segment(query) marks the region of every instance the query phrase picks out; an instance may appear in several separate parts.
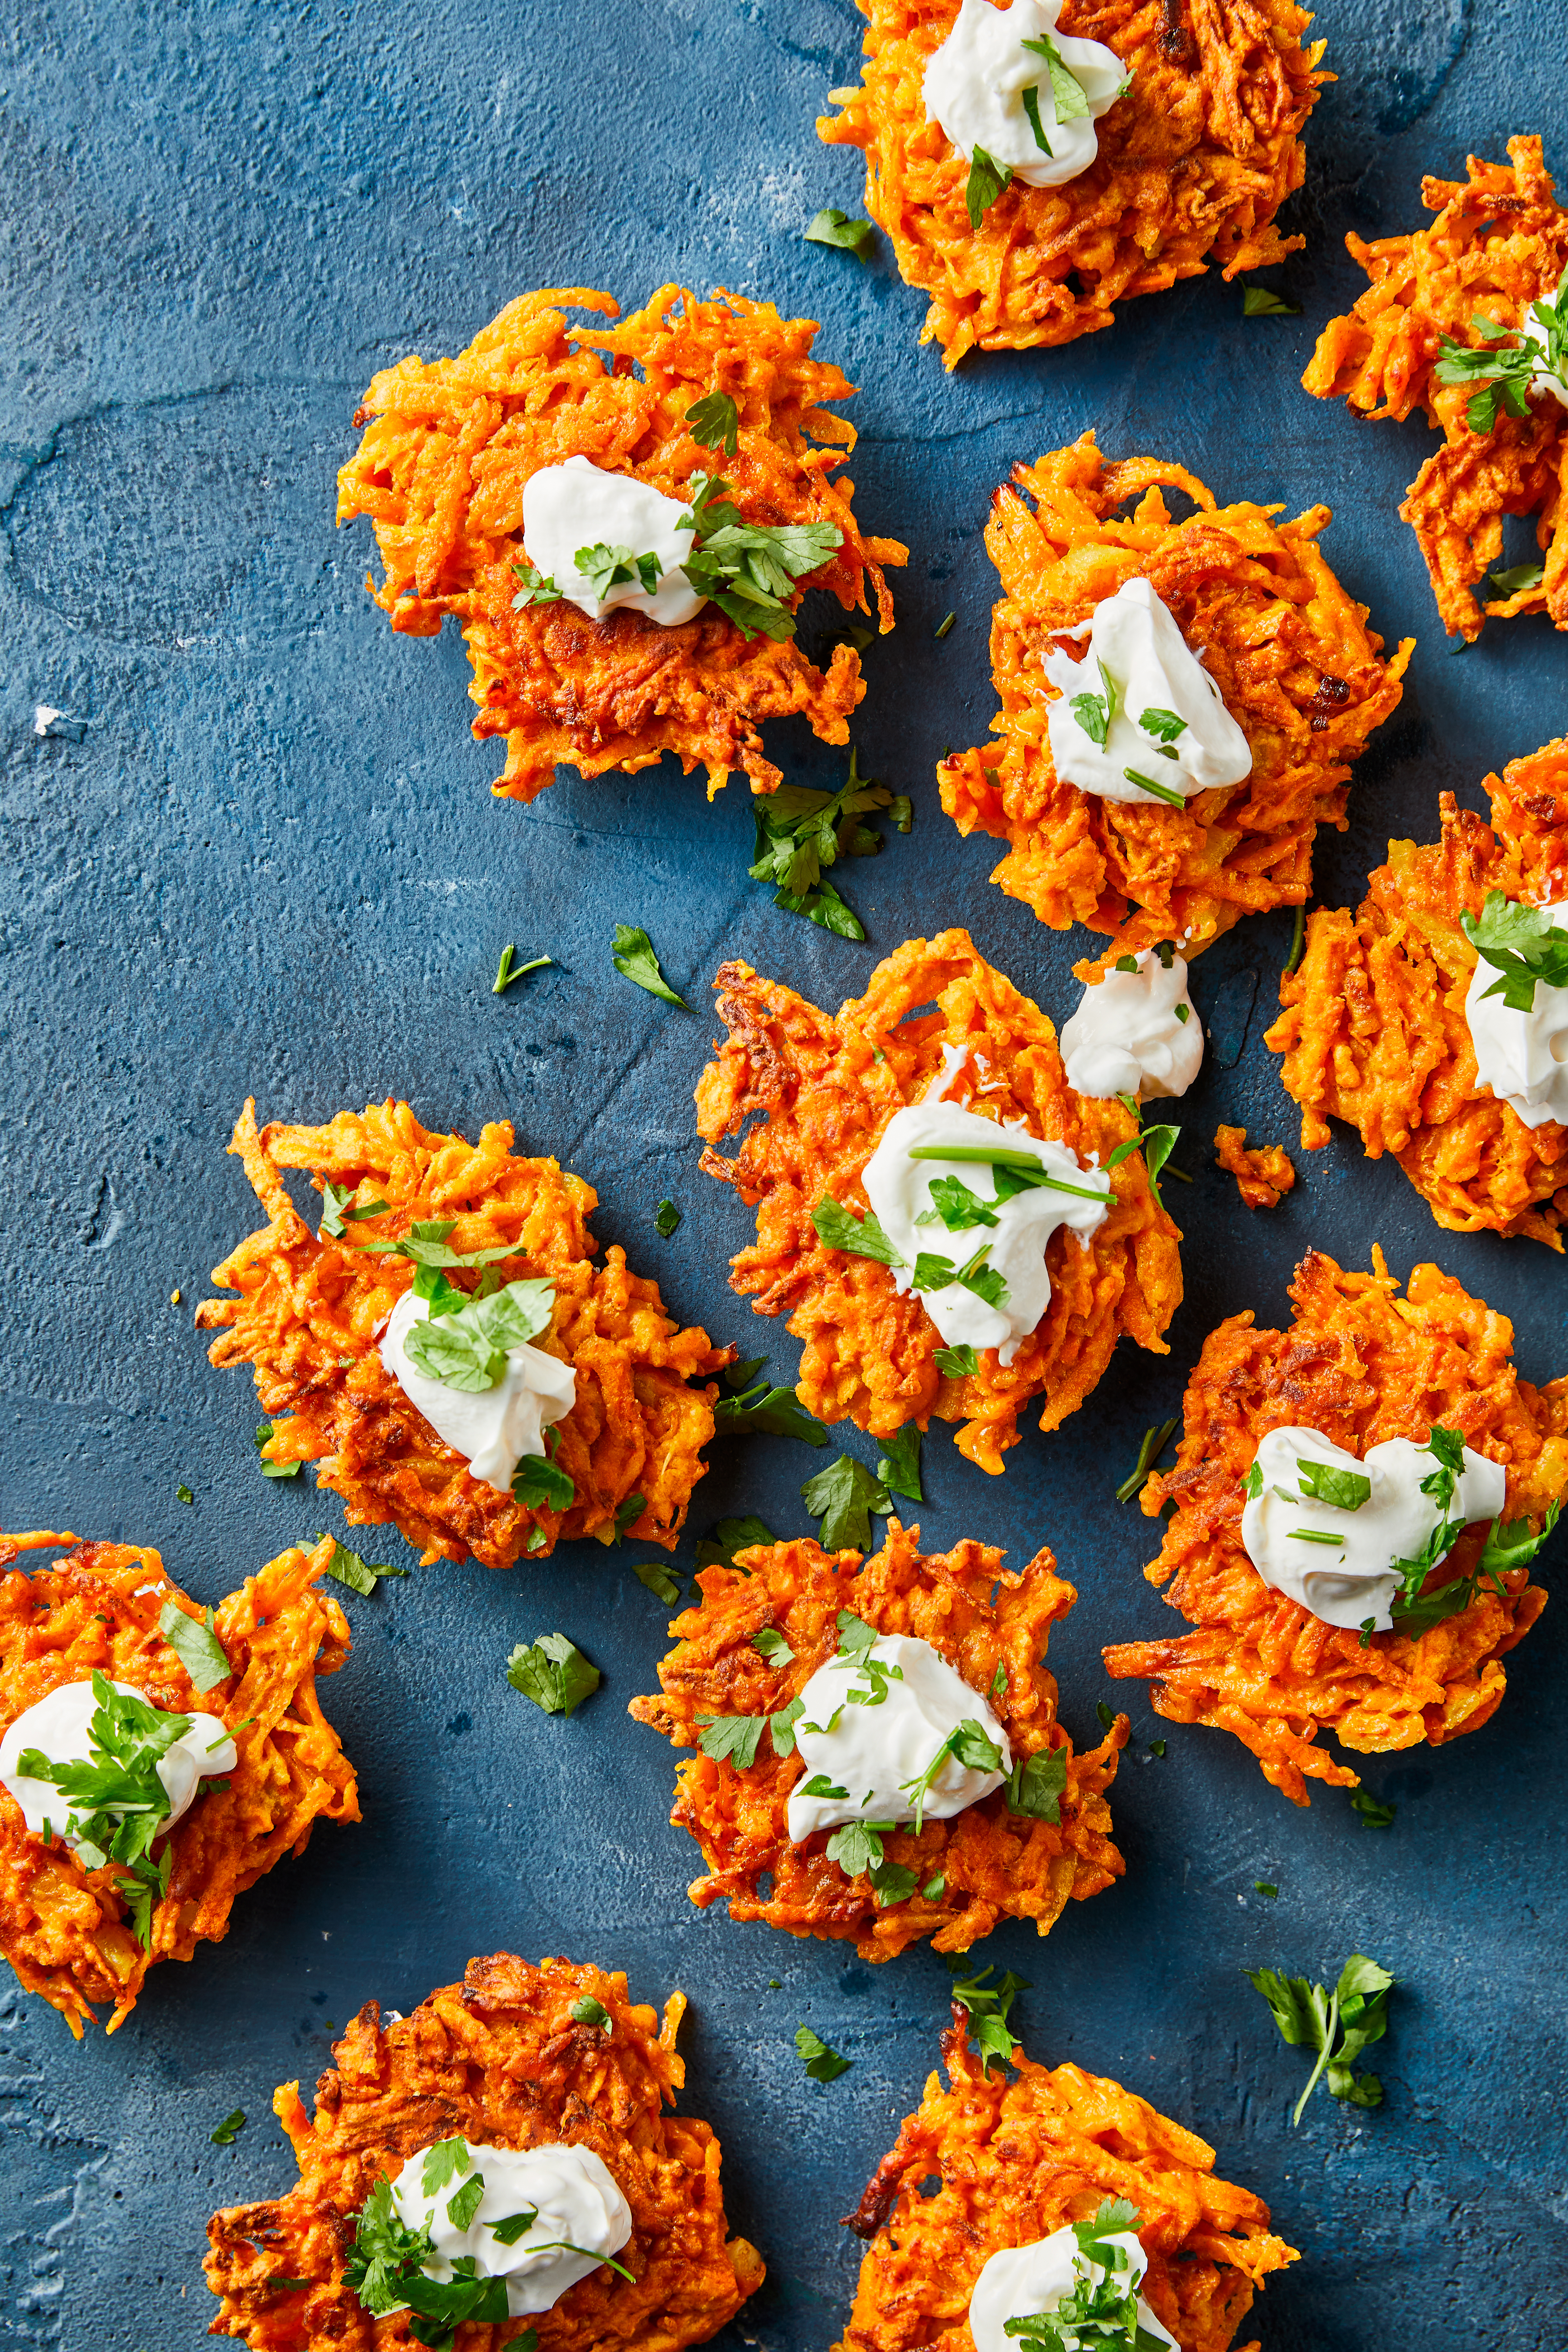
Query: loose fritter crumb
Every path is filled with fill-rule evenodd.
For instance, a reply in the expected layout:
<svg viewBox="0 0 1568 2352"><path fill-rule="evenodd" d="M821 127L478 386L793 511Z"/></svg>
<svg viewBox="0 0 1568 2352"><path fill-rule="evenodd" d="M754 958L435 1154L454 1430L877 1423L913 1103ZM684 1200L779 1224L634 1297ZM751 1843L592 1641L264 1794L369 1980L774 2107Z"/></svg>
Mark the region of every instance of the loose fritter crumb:
<svg viewBox="0 0 1568 2352"><path fill-rule="evenodd" d="M1218 1164L1236 1178L1243 1202L1250 1210L1277 1207L1283 1196L1294 1187L1297 1174L1283 1146L1277 1144L1247 1150L1247 1128L1220 1124L1215 1137Z"/></svg>
<svg viewBox="0 0 1568 2352"><path fill-rule="evenodd" d="M1047 1935L1068 1901L1095 1895L1123 1873L1105 1798L1130 1727L1120 1715L1098 1748L1079 1755L1057 1717L1058 1686L1043 1662L1050 1627L1078 1599L1045 1549L1020 1572L1004 1570L1002 1550L965 1539L945 1554L921 1556L918 1531L890 1518L880 1551L826 1553L811 1538L741 1550L735 1567L710 1566L697 1578L703 1600L671 1623L679 1644L659 1664L662 1696L634 1699L628 1711L680 1747L698 1748L704 1716L773 1713L786 1706L837 1647L837 1612L847 1608L880 1633L909 1633L930 1643L987 1701L1007 1732L1016 1760L1053 1747L1068 1759L1059 1824L1008 1812L1002 1790L948 1819L885 1836L885 1860L916 1871L917 1892L880 1909L867 1875L849 1878L826 1854L827 1831L792 1844L786 1825L789 1790L805 1769L796 1750L781 1759L765 1732L748 1769L699 1752L679 1767L673 1822L699 1841L709 1873L688 1888L700 1908L724 1899L734 1920L762 1920L798 1936L853 1940L861 1958L881 1961L928 1937L936 1950L963 1952L1005 1918L1029 1918ZM767 1625L784 1633L795 1659L778 1666L759 1656L752 1637ZM1005 1669L1005 1688L992 1693L998 1668Z"/></svg>
<svg viewBox="0 0 1568 2352"><path fill-rule="evenodd" d="M593 1188L550 1158L514 1158L510 1123L486 1124L478 1143L423 1129L408 1105L392 1099L360 1113L340 1112L325 1127L258 1126L248 1100L230 1141L271 1221L214 1270L213 1281L241 1295L201 1304L197 1328L223 1332L208 1352L214 1365L252 1364L259 1400L268 1414L289 1413L262 1450L267 1460L319 1462L317 1483L341 1494L351 1524L395 1524L428 1563L473 1557L497 1569L551 1554L561 1537L612 1536L621 1507L638 1495L644 1509L622 1530L642 1542L674 1548L713 1432L716 1386L689 1387L728 1364L735 1350L712 1348L701 1328L679 1329L665 1311L657 1283L631 1274L618 1244L597 1268L587 1215L597 1204ZM471 1476L465 1457L437 1436L381 1361L376 1339L416 1270L404 1257L365 1255L363 1240L396 1240L426 1220L455 1221L447 1245L460 1253L512 1243L517 1255L496 1262L501 1279L546 1278L556 1289L551 1326L532 1344L574 1365L577 1399L560 1424L552 1458L575 1484L575 1499L566 1510L528 1506ZM384 1200L391 1213L349 1225L342 1241L311 1230L291 1205L283 1170L308 1169L319 1192L328 1180L354 1192L356 1206ZM452 1275L458 1287L472 1287L475 1275Z"/></svg>
<svg viewBox="0 0 1568 2352"><path fill-rule="evenodd" d="M1508 140L1508 166L1468 157L1467 183L1425 178L1421 201L1436 217L1426 229L1367 243L1350 233L1345 243L1372 282L1349 313L1328 322L1302 381L1310 394L1345 400L1369 419L1405 419L1419 407L1445 442L1425 463L1399 511L1416 535L1446 630L1473 643L1487 619L1546 611L1559 629L1568 628L1568 532L1564 532L1568 413L1550 394L1531 396L1528 422L1500 414L1490 433L1473 433L1466 415L1476 383L1439 383L1436 375L1443 334L1469 348L1481 345L1472 322L1478 313L1511 327L1531 301L1552 298L1568 259L1568 211L1557 203L1537 135ZM1533 515L1545 568L1540 582L1479 605L1471 591L1501 554L1504 515Z"/></svg>
<svg viewBox="0 0 1568 2352"><path fill-rule="evenodd" d="M854 394L840 370L809 356L817 324L720 289L708 302L672 284L613 329L568 326L558 303L618 319L615 299L589 289L553 289L516 298L456 361L408 358L374 376L354 419L370 426L339 478L338 522L370 516L384 565L383 586L366 585L398 633L435 636L448 612L459 618L473 670L474 737L505 736L508 759L494 793L529 802L567 764L586 777L653 766L666 751L707 772L710 798L741 768L757 793L776 790L783 773L762 754L761 722L799 712L822 741L842 745L865 688L857 651L839 644L826 674L805 656L799 639L746 638L712 604L684 626L667 627L626 608L594 622L564 601L512 609L522 546L522 488L532 473L578 456L683 498L695 473L724 475L746 520L763 524L835 523L844 543L799 586L827 589L844 610L866 610L868 585L884 634L894 625L882 567L903 565L908 550L893 540L862 537L851 509L853 483L828 479L856 442L854 427L822 405ZM741 412L737 454L721 457L691 437L685 412L712 392L727 393Z"/></svg>
<svg viewBox="0 0 1568 2352"><path fill-rule="evenodd" d="M407 2314L374 2323L342 2277L357 2213L379 2177L395 2177L409 2156L446 2136L515 2149L564 2144L589 2149L605 2164L633 2212L633 2235L616 2257L632 2282L605 2265L571 2288L549 2312L497 2324L469 2323L458 2329L463 2352L491 2352L536 2329L541 2352L677 2351L711 2337L763 2281L763 2263L746 2240L728 2237L720 2178L721 2147L706 2122L663 2113L685 2078L674 2042L686 2000L678 1991L666 2003L661 2032L653 2007L628 2002L626 1975L552 1958L535 1965L502 1952L468 1964L463 1982L433 1991L411 2015L382 2025L378 2003L368 2000L332 2051L338 2065L319 2078L313 2120L292 2082L277 2092L272 2105L292 2145L301 2179L283 2197L223 2210L212 2218L205 2273L222 2307L208 2333L242 2339L253 2352L358 2352L412 2343ZM610 2013L607 2026L575 2021L570 2010L588 1999Z"/></svg>
<svg viewBox="0 0 1568 2352"><path fill-rule="evenodd" d="M1311 17L1291 0L1258 0L1244 11L1181 6L1180 0L1066 0L1060 31L1109 45L1131 78L1130 88L1097 125L1098 156L1084 173L1058 186L1036 188L1016 180L972 228L964 198L970 165L924 112L924 68L958 18L958 0L858 0L868 23L862 87L829 94L841 111L816 123L825 142L862 148L867 157L866 207L891 240L901 278L931 298L921 341L937 340L950 369L973 346L991 351L1062 344L1112 324L1115 303L1203 273L1211 256L1226 277L1281 262L1306 240L1280 236L1273 223L1280 203L1301 184L1305 159L1300 136L1322 83L1335 78L1315 70L1327 44L1301 45Z"/></svg>
<svg viewBox="0 0 1568 2352"><path fill-rule="evenodd" d="M826 1423L846 1418L882 1438L910 1422L961 1421L957 1447L986 1471L998 1472L1029 1399L1043 1397L1042 1429L1055 1428L1094 1388L1123 1332L1154 1352L1182 1296L1178 1228L1153 1199L1138 1153L1115 1170L1118 1203L1088 1244L1062 1227L1046 1249L1053 1293L1043 1318L1006 1368L987 1349L972 1376L950 1377L934 1361L942 1339L916 1293L899 1297L889 1267L826 1247L812 1226L812 1212L825 1197L866 1212L861 1175L891 1117L921 1096L942 1067L944 1045L971 1046L948 1098L984 1116L1025 1120L1030 1131L1104 1160L1134 1129L1121 1104L1077 1095L1068 1087L1051 1021L978 954L966 930L952 929L931 941L910 940L875 970L865 995L831 1016L738 961L720 968L718 1010L731 1033L696 1089L704 1169L758 1208L758 1243L733 1257L731 1285L770 1316L790 1310L789 1330L804 1342L799 1396ZM761 1110L731 1160L710 1148Z"/></svg>
<svg viewBox="0 0 1568 2352"><path fill-rule="evenodd" d="M1260 2199L1215 2176L1215 2150L1119 2084L1068 2063L1048 2070L1016 2049L1014 2075L969 2047L965 2012L954 2003L952 2027L941 2037L951 2088L931 2073L919 2111L905 2119L896 2144L879 2167L848 2225L871 2242L861 2266L853 2312L837 2352L974 2352L967 2306L979 2273L994 2252L1039 2242L1068 2224L1091 2218L1104 2199L1126 2198L1134 2207L1148 2267L1140 2291L1184 2352L1226 2352L1266 2277L1300 2257L1269 2229L1270 2211Z"/></svg>
<svg viewBox="0 0 1568 2352"><path fill-rule="evenodd" d="M1080 976L1168 938L1191 960L1243 916L1308 899L1316 827L1331 824L1342 832L1350 765L1398 704L1413 639L1384 663L1365 608L1349 597L1314 544L1331 517L1323 504L1280 526L1271 519L1282 510L1243 501L1217 509L1213 493L1182 467L1142 457L1106 465L1089 431L1076 444L1019 467L995 495L984 538L1005 593L993 612L990 661L1002 708L992 726L1002 742L951 754L938 765L942 804L964 835L979 830L1010 844L991 878L1056 930L1079 923L1112 935L1101 956L1076 966ZM1253 772L1240 782L1194 794L1184 807L1111 803L1058 781L1048 744L1047 710L1057 697L1040 665L1052 650L1084 651L1067 633L1132 577L1147 578L1208 670L1252 749ZM1184 492L1200 511L1173 522L1159 486Z"/></svg>
<svg viewBox="0 0 1568 2352"><path fill-rule="evenodd" d="M1197 1630L1183 1637L1123 1643L1103 1653L1112 1677L1151 1677L1153 1707L1170 1721L1226 1728L1255 1753L1267 1779L1299 1805L1308 1804L1307 1779L1353 1788L1359 1777L1313 1744L1321 1728L1331 1730L1345 1748L1373 1755L1450 1740L1486 1723L1500 1704L1507 1683L1500 1658L1522 1638L1547 1601L1524 1568L1504 1571L1505 1597L1484 1586L1468 1607L1419 1634L1360 1633L1332 1627L1263 1581L1241 1545L1242 1483L1267 1431L1287 1425L1310 1426L1353 1453L1398 1435L1424 1444L1434 1423L1459 1430L1467 1445L1508 1466L1506 1520L1528 1519L1538 1531L1552 1503L1568 1497L1568 1375L1538 1391L1513 1372L1511 1324L1431 1264L1415 1268L1403 1301L1375 1246L1372 1275L1346 1273L1322 1253L1309 1254L1290 1287L1297 1316L1289 1330L1255 1330L1250 1311L1227 1319L1208 1336L1187 1389L1176 1467L1152 1475L1141 1496L1146 1517L1174 1504L1159 1557L1145 1571ZM1486 1531L1468 1529L1427 1581L1442 1585L1472 1570Z"/></svg>
<svg viewBox="0 0 1568 2352"><path fill-rule="evenodd" d="M1531 1236L1562 1251L1561 1227L1568 1217L1568 1129L1552 1120L1532 1129L1480 1082L1464 1003L1479 959L1459 921L1465 912L1479 919L1489 889L1536 904L1568 896L1568 739L1560 738L1484 781L1491 804L1491 825L1442 793L1438 845L1390 842L1388 863L1369 877L1368 895L1357 911L1319 909L1309 918L1300 969L1281 978L1282 1012L1264 1041L1283 1056L1282 1081L1302 1110L1302 1148L1317 1150L1331 1140L1330 1116L1356 1126L1369 1158L1391 1151L1447 1230Z"/></svg>
<svg viewBox="0 0 1568 2352"><path fill-rule="evenodd" d="M166 1894L152 1906L150 1949L132 1932L115 1864L89 1872L59 1839L47 1843L26 1832L20 1806L0 1790L0 1948L23 1984L58 2009L79 2039L98 2001L114 2004L107 2030L113 2032L134 2006L150 1966L165 1958L191 1959L197 1944L224 1938L234 1900L289 1852L303 1853L315 1820L359 1821L355 1773L319 1705L316 1678L337 1671L351 1646L348 1623L339 1602L317 1586L334 1549L332 1538L283 1552L216 1607L213 1630L233 1668L229 1680L200 1693L158 1627L161 1610L171 1601L199 1621L203 1609L167 1578L156 1549L38 1531L0 1538L0 1733L55 1689L100 1672L172 1713L207 1712L228 1726L238 1754L226 1783L200 1797L159 1847L174 1857ZM24 1552L68 1547L51 1565L28 1570L14 1565Z"/></svg>

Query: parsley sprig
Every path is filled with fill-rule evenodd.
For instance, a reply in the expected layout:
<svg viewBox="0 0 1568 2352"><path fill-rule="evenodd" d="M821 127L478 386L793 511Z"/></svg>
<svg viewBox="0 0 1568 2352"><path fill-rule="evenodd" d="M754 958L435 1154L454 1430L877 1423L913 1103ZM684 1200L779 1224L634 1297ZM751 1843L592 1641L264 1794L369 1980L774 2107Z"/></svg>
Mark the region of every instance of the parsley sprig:
<svg viewBox="0 0 1568 2352"><path fill-rule="evenodd" d="M863 941L868 936L859 918L824 874L841 858L877 855L885 846L881 835L862 820L870 810L886 811L898 831L907 834L912 825L912 804L908 795L895 794L877 779L859 775L856 748L851 747L847 782L836 793L788 784L753 800L754 858L748 870L752 877L775 886L774 905L847 938Z"/></svg>
<svg viewBox="0 0 1568 2352"><path fill-rule="evenodd" d="M795 583L820 568L844 542L839 526L827 522L763 527L748 523L727 497L733 486L722 478L698 473L690 481L691 507L675 528L692 532L692 554L681 568L690 585L735 622L747 640L759 634L779 642L794 638L797 623L784 600L794 593Z"/></svg>
<svg viewBox="0 0 1568 2352"><path fill-rule="evenodd" d="M1373 2108L1382 2104L1383 2087L1376 2075L1355 2074L1353 2061L1386 2032L1388 1994L1396 1980L1379 1963L1356 1953L1345 1963L1331 1997L1319 1985L1268 1969L1243 1971L1268 2004L1283 2040L1291 2046L1303 2046L1317 2053L1317 2062L1292 2115L1292 2125L1298 2125L1311 2094L1324 2076L1331 2097L1359 2107Z"/></svg>
<svg viewBox="0 0 1568 2352"><path fill-rule="evenodd" d="M466 1295L443 1279L443 1292L431 1298L427 1320L411 1325L404 1339L405 1353L421 1373L463 1393L486 1393L502 1381L509 1370L510 1351L528 1342L550 1325L555 1296L552 1283L524 1278L482 1294Z"/></svg>
<svg viewBox="0 0 1568 2352"><path fill-rule="evenodd" d="M1466 413L1470 430L1479 435L1489 434L1497 425L1500 406L1510 417L1524 422L1531 415L1527 396L1532 376L1540 371L1568 382L1568 276L1566 272L1552 299L1533 301L1521 326L1512 327L1484 313L1472 313L1470 326L1482 339L1481 347L1467 347L1446 334L1440 338L1440 355L1435 370L1436 380L1447 385L1475 382L1479 387L1467 403Z"/></svg>
<svg viewBox="0 0 1568 2352"><path fill-rule="evenodd" d="M1568 930L1556 928L1546 910L1508 899L1500 890L1488 891L1479 920L1466 912L1460 918L1463 929L1480 957L1501 974L1484 992L1482 1001L1500 994L1508 1009L1529 1013L1533 1007L1537 985L1568 989Z"/></svg>
<svg viewBox="0 0 1568 2352"><path fill-rule="evenodd" d="M1010 2031L1006 2020L1018 1991L1029 1989L1029 1982L1007 1971L996 1986L987 1983L994 1970L989 1966L965 1980L960 1973L967 1963L967 1955L953 1955L947 1963L956 1978L950 1990L954 2003L965 2011L971 2022L970 2030L987 2067L995 2061L1009 2065L1021 2042Z"/></svg>
<svg viewBox="0 0 1568 2352"><path fill-rule="evenodd" d="M1132 1096L1121 1095L1117 1097L1133 1118L1139 1132L1113 1149L1104 1164L1109 1172L1134 1152L1142 1150L1151 1192L1159 1208L1164 1208L1158 1181L1180 1136L1181 1127L1164 1124L1143 1128L1142 1108ZM1172 1166L1170 1175L1184 1180L1183 1172Z"/></svg>
<svg viewBox="0 0 1568 2352"><path fill-rule="evenodd" d="M1005 2319L1003 2331L1032 2352L1097 2352L1120 2347L1121 2352L1166 2352L1165 2339L1142 2326L1138 2316L1140 2271L1135 2273L1126 2247L1111 2242L1111 2233L1133 2231L1141 2216L1126 2199L1104 2199L1090 2220L1071 2225L1076 2242L1073 2287L1047 2311Z"/></svg>
<svg viewBox="0 0 1568 2352"><path fill-rule="evenodd" d="M975 1717L963 1718L941 1743L922 1771L900 1786L901 1793L908 1795L913 1807L913 1832L918 1837L922 1831L924 1808L937 1776L951 1757L966 1769L987 1773L1000 1769L1001 1752Z"/></svg>

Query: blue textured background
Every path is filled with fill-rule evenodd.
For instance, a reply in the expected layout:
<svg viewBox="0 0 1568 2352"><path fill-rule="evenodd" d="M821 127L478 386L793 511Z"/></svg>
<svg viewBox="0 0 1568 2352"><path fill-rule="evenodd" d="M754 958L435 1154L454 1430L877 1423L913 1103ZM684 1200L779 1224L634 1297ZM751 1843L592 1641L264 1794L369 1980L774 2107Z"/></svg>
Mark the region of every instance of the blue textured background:
<svg viewBox="0 0 1568 2352"><path fill-rule="evenodd" d="M208 1268L257 1218L226 1133L247 1091L266 1116L314 1119L396 1090L437 1128L504 1116L598 1186L600 1241L622 1240L679 1314L793 1372L793 1345L728 1293L723 1268L750 1220L697 1171L689 1097L713 1029L704 993L717 961L737 953L833 1005L903 938L954 920L1060 1020L1079 951L986 885L994 845L959 843L937 805L933 758L986 730L987 497L1010 465L1096 425L1107 453L1162 452L1230 495L1335 507L1326 551L1387 637L1419 635L1403 706L1358 772L1350 834L1320 843L1319 895L1352 902L1391 832L1432 838L1440 786L1479 807L1479 777L1563 728L1568 647L1532 620L1452 660L1397 500L1432 443L1424 425L1367 427L1297 389L1316 328L1360 289L1341 238L1416 225L1419 176L1562 120L1561 17L1519 0L1344 0L1319 16L1332 68L1292 215L1310 247L1278 274L1307 315L1242 324L1240 290L1210 278L1128 307L1114 331L1059 352L970 362L954 383L915 341L924 305L889 273L799 242L819 205L860 208L858 160L812 135L826 89L855 77L859 25L848 0L310 5L79 0L12 8L4 27L0 470L6 1199L3 1522L151 1540L196 1596L214 1600L286 1541L342 1519L336 1500L256 1475L249 1379L212 1373L190 1321ZM1100 1644L1171 1624L1142 1575L1149 1530L1109 1493L1221 1314L1282 1316L1290 1265L1312 1242L1359 1265L1380 1238L1398 1273L1431 1255L1516 1318L1521 1370L1541 1380L1568 1364L1562 1261L1533 1245L1440 1235L1398 1172L1336 1137L1279 1213L1250 1217L1211 1160L1219 1117L1295 1145L1296 1121L1261 1039L1289 925L1279 918L1234 933L1196 967L1199 1006L1230 1035L1183 1106L1186 1293L1166 1361L1123 1352L1086 1411L988 1482L932 1432L925 1538L1054 1545L1081 1601L1051 1649L1068 1725L1089 1738L1099 1698L1131 1702L1137 1737L1112 1795L1127 1878L1037 1941L1008 1930L982 1953L1034 1980L1018 2011L1032 2053L1115 2074L1208 2137L1305 2256L1255 2315L1269 2352L1560 2347L1565 2328L1560 1610L1515 1654L1501 1717L1455 1748L1370 1764L1396 1826L1369 1834L1336 1793L1297 1814L1226 1738L1175 1729L1155 1762L1137 1686L1105 1685ZM212 2311L197 2266L210 2208L291 2180L269 2093L329 2063L329 2038L368 1995L406 2010L477 1953L562 1951L626 1968L639 1996L687 1989L688 2105L721 2128L730 2210L771 2266L740 2332L771 2352L821 2351L846 2315L860 2246L837 2226L933 2063L947 1972L926 1953L879 1969L688 1906L697 1849L667 1824L671 1753L622 1711L652 1680L665 1615L617 1555L586 1544L509 1576L438 1567L350 1605L356 1648L327 1699L361 1774L364 1826L317 1837L238 1906L228 1942L157 1972L127 2027L79 2046L41 2002L0 1991L6 2168L0 2205L0 2347L189 2352ZM914 550L856 730L864 767L915 795L917 829L846 877L872 939L857 948L777 912L745 875L752 830L743 782L712 806L672 772L554 787L531 812L489 798L499 752L471 743L461 644L395 640L361 592L369 534L332 534L333 480L369 374L406 352L453 352L518 290L582 280L635 305L668 278L764 295L826 321L820 346L857 381L858 512ZM1384 2111L1288 2113L1302 2073L1237 1970L1265 1961L1330 1975L1358 1947L1398 1973ZM692 1526L747 1507L799 1532L805 1449L768 1440L717 1446ZM604 1691L567 1725L538 1716L502 1679L510 1643L559 1626L604 1666ZM695 1015L637 994L608 966L611 922L645 923ZM791 2042L805 2017L855 2063L830 2087L805 2081ZM832 783L843 766L793 724L769 739L793 778ZM489 984L507 940L557 961L497 1001ZM231 2151L207 2133L237 2104L253 2119ZM664 1192L686 1213L668 1244L650 1225Z"/></svg>

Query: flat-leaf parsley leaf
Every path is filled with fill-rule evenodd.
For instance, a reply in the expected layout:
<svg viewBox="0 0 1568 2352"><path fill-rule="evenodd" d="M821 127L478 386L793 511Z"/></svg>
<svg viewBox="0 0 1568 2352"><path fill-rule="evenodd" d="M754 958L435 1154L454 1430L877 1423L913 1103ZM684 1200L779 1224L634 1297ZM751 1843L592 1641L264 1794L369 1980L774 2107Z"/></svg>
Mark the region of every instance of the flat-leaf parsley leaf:
<svg viewBox="0 0 1568 2352"><path fill-rule="evenodd" d="M531 1645L517 1645L507 1661L507 1681L547 1714L560 1713L568 1718L577 1706L600 1685L602 1675L568 1638L559 1633L543 1634Z"/></svg>

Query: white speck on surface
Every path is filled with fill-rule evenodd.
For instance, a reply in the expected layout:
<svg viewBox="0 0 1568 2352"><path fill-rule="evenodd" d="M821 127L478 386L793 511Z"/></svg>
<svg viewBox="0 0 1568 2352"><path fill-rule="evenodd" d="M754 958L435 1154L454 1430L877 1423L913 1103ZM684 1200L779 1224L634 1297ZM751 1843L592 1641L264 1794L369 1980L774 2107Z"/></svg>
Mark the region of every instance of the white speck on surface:
<svg viewBox="0 0 1568 2352"><path fill-rule="evenodd" d="M47 736L54 722L66 715L62 710L40 702L36 706L33 730L35 736L40 738Z"/></svg>

